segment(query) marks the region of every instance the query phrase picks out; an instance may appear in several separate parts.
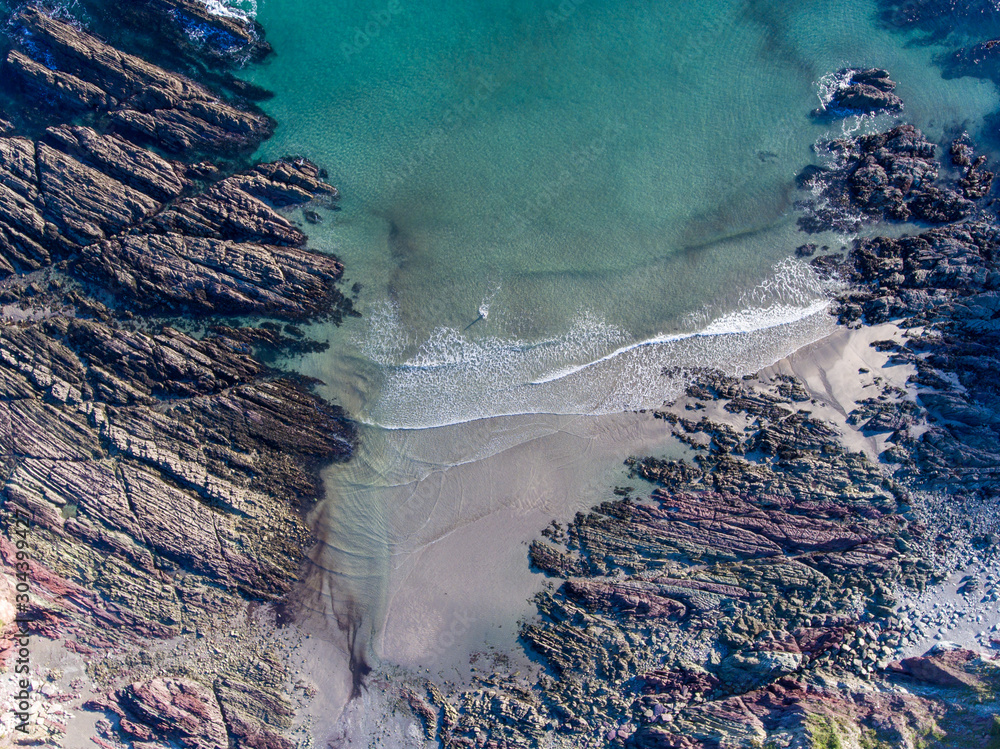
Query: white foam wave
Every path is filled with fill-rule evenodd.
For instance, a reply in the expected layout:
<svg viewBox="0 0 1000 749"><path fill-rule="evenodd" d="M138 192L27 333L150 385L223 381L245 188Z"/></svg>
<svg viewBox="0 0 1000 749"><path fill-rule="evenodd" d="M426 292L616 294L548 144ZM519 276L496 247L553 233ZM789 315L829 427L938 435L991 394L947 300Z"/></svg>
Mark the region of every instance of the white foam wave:
<svg viewBox="0 0 1000 749"><path fill-rule="evenodd" d="M210 13L217 16L244 19L251 19L256 18L258 11L258 4L257 0L200 0Z"/></svg>
<svg viewBox="0 0 1000 749"><path fill-rule="evenodd" d="M730 313L719 317L702 330L683 334L661 335L623 347L592 362L555 371L534 381L530 384L541 384L548 383L610 360L629 352L644 347L675 343L684 340L702 337L729 336L753 333L791 324L820 313L829 307L829 300L818 300L806 306L800 307L785 305L775 305L765 310L748 310Z"/></svg>
<svg viewBox="0 0 1000 749"><path fill-rule="evenodd" d="M788 261L779 265L769 279L740 297L745 306L711 315L695 329L668 332L637 342L629 342L626 332L591 314L580 315L563 335L532 341L489 336L477 337L452 328L438 328L404 361L388 364L403 337L397 328L399 316L375 314L372 337L362 349L381 366L381 387L378 399L362 408L362 420L388 428L408 429L434 427L491 417L530 413L601 414L656 407L682 393L692 369L709 366L738 374L754 371L829 333L834 324L828 313L830 282L818 278L804 262Z"/></svg>
<svg viewBox="0 0 1000 749"><path fill-rule="evenodd" d="M845 66L840 70L829 73L820 78L817 82L817 95L820 101L820 109L825 111L836 93L849 85L853 70Z"/></svg>
<svg viewBox="0 0 1000 749"><path fill-rule="evenodd" d="M366 336L355 340L360 350L369 360L379 365L392 367L410 344L410 338L404 331L399 318L399 310L397 305L387 301L373 307L368 314L368 330Z"/></svg>

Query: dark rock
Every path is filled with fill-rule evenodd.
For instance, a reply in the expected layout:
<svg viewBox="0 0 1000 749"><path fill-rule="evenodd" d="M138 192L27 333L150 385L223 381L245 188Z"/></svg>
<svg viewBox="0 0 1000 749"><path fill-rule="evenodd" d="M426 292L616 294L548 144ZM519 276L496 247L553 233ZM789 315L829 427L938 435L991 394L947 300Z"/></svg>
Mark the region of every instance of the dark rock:
<svg viewBox="0 0 1000 749"><path fill-rule="evenodd" d="M121 299L126 299L139 308L229 315L242 314L261 314L300 320L333 310L339 297L335 285L342 273L342 265L334 258L299 249L189 237L176 234L160 235L130 235L87 248L81 257L80 272L84 277L109 285Z"/></svg>
<svg viewBox="0 0 1000 749"><path fill-rule="evenodd" d="M100 171L109 177L162 203L178 197L190 184L181 165L169 162L151 151L138 147L117 135L101 135L89 128L61 126L48 129L45 134L45 140L64 153L86 165Z"/></svg>
<svg viewBox="0 0 1000 749"><path fill-rule="evenodd" d="M950 147L950 153L953 165L967 167L972 164L974 150L967 138L963 137L953 141Z"/></svg>
<svg viewBox="0 0 1000 749"><path fill-rule="evenodd" d="M100 87L67 73L51 69L16 50L12 50L6 58L6 72L28 92L41 97L41 101L70 110L85 111L106 111L116 106L118 102Z"/></svg>
<svg viewBox="0 0 1000 749"><path fill-rule="evenodd" d="M801 186L819 193L819 197L807 199L800 204L807 212L799 221L800 229L811 232L828 230L855 231L865 222L876 220L904 221L913 219L935 224L951 223L971 215L977 206L970 198L983 197L989 189L993 174L980 170L982 162L967 171L965 181L956 186L961 192L939 180L939 167L934 157L935 147L910 125L901 125L884 133L831 141L823 147L834 161L833 169L804 171L799 180Z"/></svg>
<svg viewBox="0 0 1000 749"><path fill-rule="evenodd" d="M968 688L974 689L980 687L982 681L962 668L979 657L978 653L963 649L947 650L935 649L923 656L906 658L898 663L890 664L890 670L912 677L917 680L945 687Z"/></svg>
<svg viewBox="0 0 1000 749"><path fill-rule="evenodd" d="M272 124L265 116L236 109L187 77L168 72L137 57L123 53L66 23L48 16L36 9L28 8L17 19L25 30L27 43L22 54L13 56L7 63L35 87L46 87L65 101L75 101L78 105L107 111L119 130L145 139L172 152L201 151L226 152L251 150L271 134ZM56 71L51 77L29 62L42 55L45 63L40 67Z"/></svg>
<svg viewBox="0 0 1000 749"><path fill-rule="evenodd" d="M988 195L995 174L983 168L986 162L986 156L980 156L972 163L968 167L959 184L965 197L970 200L978 200Z"/></svg>
<svg viewBox="0 0 1000 749"><path fill-rule="evenodd" d="M887 71L875 68L865 69L848 69L839 70L834 76L834 82L829 101L812 113L817 117L842 117L854 114L868 114L878 112L899 112L903 107L903 102L893 91L897 85L890 79Z"/></svg>

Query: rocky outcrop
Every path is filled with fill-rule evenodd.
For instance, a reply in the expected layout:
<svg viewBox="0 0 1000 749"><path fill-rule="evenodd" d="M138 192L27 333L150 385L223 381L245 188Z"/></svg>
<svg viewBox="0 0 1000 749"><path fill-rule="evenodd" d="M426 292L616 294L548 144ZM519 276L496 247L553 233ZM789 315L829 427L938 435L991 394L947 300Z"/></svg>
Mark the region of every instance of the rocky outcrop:
<svg viewBox="0 0 1000 749"><path fill-rule="evenodd" d="M172 313L255 314L301 320L323 314L337 318L351 307L335 286L343 271L337 259L305 249L306 237L275 209L337 199L337 191L323 182L317 168L305 160L287 160L253 168L215 182L203 191L194 192L192 179L204 180L206 166L167 160L138 142L148 142L190 161L206 149L225 152L258 144L270 131L263 117L233 108L194 82L118 51L70 25L28 9L19 19L25 28L24 49L44 59L47 78L34 80L34 85L56 85L51 94L66 97L69 83L55 75L77 76L91 103L97 101L89 87L101 85L108 95L94 106L105 110L115 132L101 133L87 126L50 126L36 143L23 137L0 138L0 274L37 270L65 258L74 259L70 269L82 279L113 291L119 301L138 309ZM14 50L7 63L26 75L32 58ZM118 127L125 122L150 124L149 128Z"/></svg>
<svg viewBox="0 0 1000 749"><path fill-rule="evenodd" d="M88 583L134 617L176 632L197 629L200 617L222 605L213 590L229 590L252 599L272 599L288 591L309 538L295 504L286 502L288 492L305 504L320 492L312 467L350 454L352 433L338 412L287 379L270 379L267 372L242 345L223 338L196 340L168 328L156 336L117 330L100 323L55 317L39 324L2 329L5 427L2 437L5 454L13 456L4 473L8 511L19 508L34 517L37 531L52 542L40 547L38 560L67 579L85 573ZM170 597L163 597L163 581L151 587L141 583L145 575L172 581Z"/></svg>
<svg viewBox="0 0 1000 749"><path fill-rule="evenodd" d="M533 695L518 695L525 704L516 720L490 723L478 708L479 690L455 695L456 716L447 733L452 743L470 741L485 731L492 741L517 742L553 730L577 742L599 736L604 743L643 746L753 746L791 734L807 736L816 716L836 715L836 704L855 705L857 720L871 720L891 703L857 703L855 694L827 686L845 678L859 684L885 668L904 634L890 616L892 597L898 586L920 588L929 574L928 566L899 547L899 539L920 539L923 530L900 515L908 495L865 456L844 450L837 431L802 410L804 389L788 376L757 383L706 371L689 389L688 397L715 401L731 413L748 417L745 432L704 419L695 423L664 412L665 422L678 434L709 433L695 462L629 459L634 473L659 485L647 500L620 496L576 517L566 529L554 524L530 550L533 565L554 579L556 586L537 595L538 617L523 626L521 640L550 670ZM892 701L892 719L902 728L911 715L928 715L928 705L918 698ZM805 710L790 710L782 695L795 693ZM482 689L497 690L492 680Z"/></svg>
<svg viewBox="0 0 1000 749"><path fill-rule="evenodd" d="M228 741L219 706L212 691L193 681L173 679L155 679L142 683L133 683L121 691L120 700L128 715L133 716L134 722L122 716L122 731L134 739L148 741L152 739L174 740L187 749L227 749Z"/></svg>
<svg viewBox="0 0 1000 749"><path fill-rule="evenodd" d="M223 180L204 193L173 202L142 227L143 233L135 232L86 247L77 266L82 277L109 287L138 308L216 314L255 314L299 320L337 312L346 301L335 286L344 268L335 258L304 249L305 236L271 206L276 203L285 206L336 196L336 192L319 181L316 167L301 160L270 164Z"/></svg>
<svg viewBox="0 0 1000 749"><path fill-rule="evenodd" d="M826 118L882 112L900 112L903 107L903 100L893 92L897 84L890 79L888 71L876 68L860 69L847 68L837 71L832 77L828 100L818 109L813 112L813 116Z"/></svg>
<svg viewBox="0 0 1000 749"><path fill-rule="evenodd" d="M262 115L235 108L190 79L155 66L138 57L124 53L67 23L49 17L37 9L28 8L16 20L22 27L22 50L9 53L6 64L10 75L33 90L51 93L53 97L36 97L31 100L42 107L47 100L58 105L70 104L78 108L107 112L112 127L120 133L150 142L175 153L192 152L228 153L250 150L271 134L273 124ZM38 67L52 71L50 76Z"/></svg>
<svg viewBox="0 0 1000 749"><path fill-rule="evenodd" d="M339 197L314 164L295 158L239 169L227 161L249 152L270 134L272 122L251 108L238 106L191 79L110 45L77 25L30 7L17 14L1 81L13 114L0 128L0 299L9 308L0 328L0 506L7 521L16 514L32 519L30 633L58 639L91 659L91 676L106 693L90 705L118 717L98 724L99 742L160 746L292 749L283 733L292 725L286 665L265 642L249 642L238 630L259 631L259 623L237 623L283 599L296 579L311 539L303 515L323 492L318 470L351 455L355 432L340 409L312 393L312 382L265 365L281 353L324 349L298 328L253 319L339 320L353 309L336 286L344 269L336 258L308 249L306 237L287 216L288 208L329 205ZM124 3L122 23L163 21L183 36L194 21L211 30L214 50L267 50L247 19L213 17L198 3L181 0ZM190 660L149 655L148 638L170 638L181 647L215 637L222 621L230 639ZM0 539L0 590L5 591L18 559L13 537ZM14 647L7 617L0 632L0 659ZM187 45L185 61L198 68L195 45Z"/></svg>
<svg viewBox="0 0 1000 749"><path fill-rule="evenodd" d="M967 185L954 186L938 181L940 166L935 157L935 146L926 140L921 132L909 125L900 125L886 132L852 139L836 139L822 146L822 151L831 161L830 167L810 167L799 176L799 185L809 189L817 196L801 203L807 214L799 219L800 228L810 232L827 230L854 231L863 223L875 220L902 221L914 220L934 224L952 223L971 215L977 207L973 200L985 197L993 175L977 174L984 161L967 170Z"/></svg>

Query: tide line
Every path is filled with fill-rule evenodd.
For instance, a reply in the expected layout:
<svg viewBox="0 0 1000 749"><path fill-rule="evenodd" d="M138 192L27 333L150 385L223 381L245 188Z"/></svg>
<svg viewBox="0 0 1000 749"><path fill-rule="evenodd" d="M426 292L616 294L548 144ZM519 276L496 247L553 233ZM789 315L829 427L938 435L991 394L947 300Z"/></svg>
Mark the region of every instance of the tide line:
<svg viewBox="0 0 1000 749"><path fill-rule="evenodd" d="M748 313L736 313L718 318L702 330L689 333L661 335L642 341L629 344L593 361L560 369L532 381L528 384L539 385L550 383L569 376L637 349L691 339L746 334L770 329L799 321L827 309L830 304L830 300L819 300L805 307L782 307L783 314L766 315L765 320L759 324L749 326L726 328L724 323L746 317Z"/></svg>

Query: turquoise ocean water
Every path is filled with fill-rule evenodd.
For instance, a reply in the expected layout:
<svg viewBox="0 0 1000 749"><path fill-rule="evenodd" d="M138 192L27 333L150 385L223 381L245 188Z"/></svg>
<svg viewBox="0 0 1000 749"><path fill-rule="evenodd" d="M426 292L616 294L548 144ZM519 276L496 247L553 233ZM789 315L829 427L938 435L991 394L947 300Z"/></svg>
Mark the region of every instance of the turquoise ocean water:
<svg viewBox="0 0 1000 749"><path fill-rule="evenodd" d="M363 424L357 459L328 473L328 501L317 511L317 575L311 583L332 615L363 619L358 647L416 667L442 659L439 647L419 647L419 630L445 627L454 616L445 605L410 620L392 608L414 584L428 586L426 599L460 598L477 614L467 637L480 640L493 621L527 613L524 550L497 564L514 587L511 595L490 595L488 569L461 589L432 590L433 551L497 512L513 513L505 527L514 548L550 518L603 498L625 455L613 447L642 444L620 416L676 395L696 365L752 372L830 330L825 304L830 288L793 257L795 247L809 240L839 248L849 237L802 235L796 228L794 179L822 138L888 125L892 118L820 122L808 115L821 101L829 74L846 65L887 67L907 105L902 117L940 141L965 129L976 139L1000 102L993 84L968 78L944 81L932 60L942 49L879 26L874 4L865 0L555 1L360 0L346 5L307 0L258 0L254 10L277 54L245 75L277 95L263 105L280 125L258 156L306 155L326 169L343 194L339 211L324 211L322 224L306 227L314 246L334 252L346 262L348 283L361 283L357 305L363 316L313 333L331 339L331 350L290 363L326 383L326 391ZM532 483L508 482L519 465L489 463L527 444ZM554 490L521 503L535 485L557 486L572 470L572 498ZM453 565L477 570L473 539L471 557L454 557ZM573 451L596 444L592 459L580 464ZM416 633L408 646L391 646L404 630ZM557 414L580 421L539 420L531 414Z"/></svg>
<svg viewBox="0 0 1000 749"><path fill-rule="evenodd" d="M993 85L971 79L944 81L930 62L934 47L907 45L904 36L876 27L873 5L860 0L792 3L746 0L611 3L602 1L441 3L430 0L373 0L335 7L317 0L262 0L256 12L277 54L249 76L278 95L264 105L280 125L260 157L304 153L326 168L343 193L342 210L309 234L346 260L349 278L364 284L359 305L365 320L334 333L338 362L326 357L302 365L320 375L361 420L388 427L427 427L507 412L607 412L657 404L662 398L661 366L698 363L739 365L751 369L783 347L764 335L652 346L563 382L565 372L640 342L699 332L723 333L760 329L814 312L823 290L787 258L805 238L793 227L794 175L812 159L812 143L845 127L811 120L826 75L843 66L881 65L890 70L908 107L904 116L937 137L954 126L975 131L996 104Z"/></svg>

